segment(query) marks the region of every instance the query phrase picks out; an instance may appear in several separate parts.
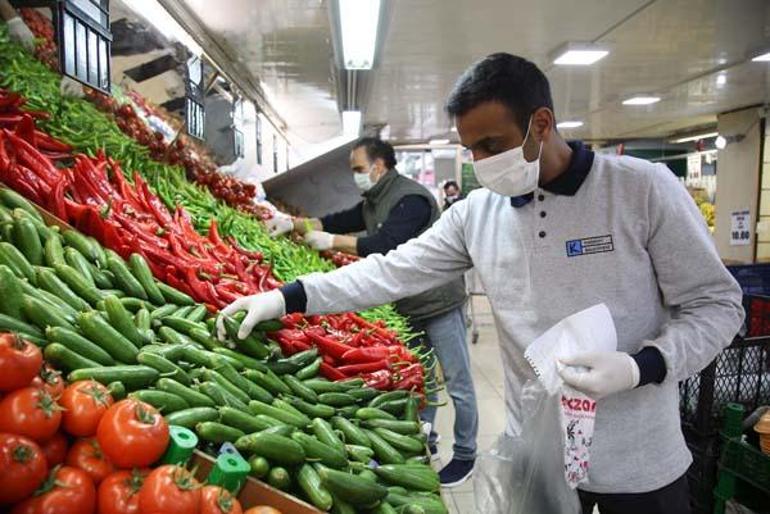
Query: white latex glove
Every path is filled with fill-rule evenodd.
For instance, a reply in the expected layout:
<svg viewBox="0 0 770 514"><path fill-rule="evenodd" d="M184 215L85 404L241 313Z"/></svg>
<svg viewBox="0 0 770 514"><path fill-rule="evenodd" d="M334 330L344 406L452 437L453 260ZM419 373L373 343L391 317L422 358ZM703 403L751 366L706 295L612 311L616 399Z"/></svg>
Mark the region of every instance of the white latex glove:
<svg viewBox="0 0 770 514"><path fill-rule="evenodd" d="M33 50L35 46L35 36L21 18L17 16L8 21L7 24L9 35L12 39L17 41L28 50Z"/></svg>
<svg viewBox="0 0 770 514"><path fill-rule="evenodd" d="M637 363L629 354L622 352L588 352L561 359L563 366L559 366L559 373L566 384L596 400L620 392L632 389L638 385L640 378L640 373ZM581 367L586 369L575 369Z"/></svg>
<svg viewBox="0 0 770 514"><path fill-rule="evenodd" d="M265 224L271 237L276 237L291 232L294 227L292 217L276 211L271 219L265 220Z"/></svg>
<svg viewBox="0 0 770 514"><path fill-rule="evenodd" d="M63 76L60 83L60 93L64 96L78 98L83 98L84 96L83 88L82 84L71 78L66 76Z"/></svg>
<svg viewBox="0 0 770 514"><path fill-rule="evenodd" d="M285 300L283 294L277 289L264 293L242 297L230 304L221 311L216 321L218 339L223 342L226 338L226 331L224 325L224 316L231 316L240 311L247 311L247 315L241 324L238 334L238 339L245 339L252 331L255 325L263 321L276 319L286 315Z"/></svg>
<svg viewBox="0 0 770 514"><path fill-rule="evenodd" d="M322 231L310 231L304 235L304 241L312 248L318 251L330 250L333 246L334 240L334 235L330 233Z"/></svg>

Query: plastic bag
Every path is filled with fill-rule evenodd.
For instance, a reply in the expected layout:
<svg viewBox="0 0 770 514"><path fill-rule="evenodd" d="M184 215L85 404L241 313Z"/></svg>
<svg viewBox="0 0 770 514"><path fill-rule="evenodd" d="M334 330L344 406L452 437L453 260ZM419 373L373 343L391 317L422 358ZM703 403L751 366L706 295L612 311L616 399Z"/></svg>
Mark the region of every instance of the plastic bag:
<svg viewBox="0 0 770 514"><path fill-rule="evenodd" d="M564 473L564 439L560 417L561 394L549 394L540 382L533 380L526 382L522 390L520 419L521 423L517 431L503 433L490 450L482 454L477 460L474 480L476 511L486 514L580 514L581 508L577 492L568 485Z"/></svg>

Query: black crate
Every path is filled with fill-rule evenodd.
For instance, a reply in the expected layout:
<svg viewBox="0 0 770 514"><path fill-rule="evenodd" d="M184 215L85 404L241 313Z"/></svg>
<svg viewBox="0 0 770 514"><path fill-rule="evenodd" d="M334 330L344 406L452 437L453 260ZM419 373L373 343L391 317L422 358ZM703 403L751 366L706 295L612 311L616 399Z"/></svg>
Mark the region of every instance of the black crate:
<svg viewBox="0 0 770 514"><path fill-rule="evenodd" d="M693 514L712 514L714 505L713 491L717 483L717 479L720 444L719 436L702 437L684 428L685 439L693 457L693 462L687 473L691 504Z"/></svg>

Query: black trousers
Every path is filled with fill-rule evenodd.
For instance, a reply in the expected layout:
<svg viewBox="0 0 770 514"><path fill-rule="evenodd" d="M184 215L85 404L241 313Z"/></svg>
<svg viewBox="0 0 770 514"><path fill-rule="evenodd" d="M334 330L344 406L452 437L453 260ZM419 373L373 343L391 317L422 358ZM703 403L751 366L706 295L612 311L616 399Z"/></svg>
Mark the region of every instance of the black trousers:
<svg viewBox="0 0 770 514"><path fill-rule="evenodd" d="M598 505L600 514L687 514L691 512L689 501L689 490L686 476L682 476L671 484L660 489L646 493L614 494L599 494L578 490L583 514L592 514L595 506Z"/></svg>

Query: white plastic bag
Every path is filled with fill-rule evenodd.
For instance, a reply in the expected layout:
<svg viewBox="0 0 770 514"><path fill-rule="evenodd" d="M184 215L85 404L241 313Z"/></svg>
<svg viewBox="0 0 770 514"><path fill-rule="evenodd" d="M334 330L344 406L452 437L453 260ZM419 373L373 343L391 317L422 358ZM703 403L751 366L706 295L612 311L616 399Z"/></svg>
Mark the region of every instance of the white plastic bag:
<svg viewBox="0 0 770 514"><path fill-rule="evenodd" d="M561 394L550 395L539 381L532 380L526 383L522 389L521 414L522 423L518 432L502 434L489 452L485 452L478 458L474 475L476 512L487 514L580 514L581 508L576 491L570 487L564 477L564 462L562 426L560 419Z"/></svg>

